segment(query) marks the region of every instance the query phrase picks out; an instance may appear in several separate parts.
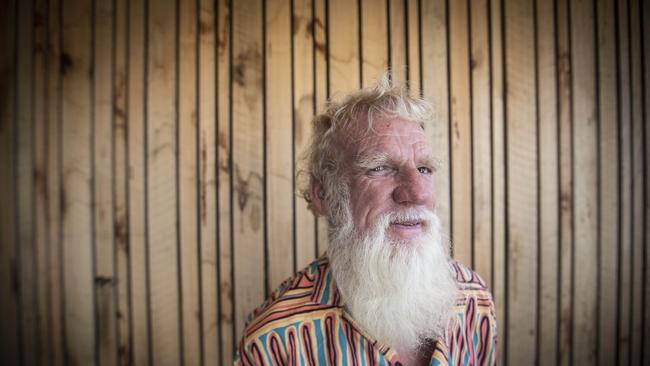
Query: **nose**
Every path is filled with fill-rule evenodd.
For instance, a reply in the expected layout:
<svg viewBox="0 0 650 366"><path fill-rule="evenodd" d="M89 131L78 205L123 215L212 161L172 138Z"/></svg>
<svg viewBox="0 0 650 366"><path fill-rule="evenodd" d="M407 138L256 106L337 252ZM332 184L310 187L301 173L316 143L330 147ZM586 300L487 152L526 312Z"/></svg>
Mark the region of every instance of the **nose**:
<svg viewBox="0 0 650 366"><path fill-rule="evenodd" d="M422 205L433 208L433 188L431 180L421 173L416 169L410 170L399 174L399 180L392 194L393 199L396 203L404 205Z"/></svg>

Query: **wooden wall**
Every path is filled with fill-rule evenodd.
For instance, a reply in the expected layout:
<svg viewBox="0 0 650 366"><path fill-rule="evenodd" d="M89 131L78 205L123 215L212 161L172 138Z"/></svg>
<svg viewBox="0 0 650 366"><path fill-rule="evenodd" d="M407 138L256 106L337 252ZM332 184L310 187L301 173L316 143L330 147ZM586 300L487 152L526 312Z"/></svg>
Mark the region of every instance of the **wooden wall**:
<svg viewBox="0 0 650 366"><path fill-rule="evenodd" d="M478 270L493 289L499 317L499 351L501 364L631 365L650 364L650 197L650 32L650 4L643 0L471 0L356 0L194 0L3 0L0 66L0 364L131 365L230 364L246 316L280 282L327 247L325 223L314 219L296 193L295 164L310 135L310 119L328 97L371 84L385 69L436 105L436 125L428 131L436 153L446 163L437 178L439 214L454 243L454 256Z"/></svg>

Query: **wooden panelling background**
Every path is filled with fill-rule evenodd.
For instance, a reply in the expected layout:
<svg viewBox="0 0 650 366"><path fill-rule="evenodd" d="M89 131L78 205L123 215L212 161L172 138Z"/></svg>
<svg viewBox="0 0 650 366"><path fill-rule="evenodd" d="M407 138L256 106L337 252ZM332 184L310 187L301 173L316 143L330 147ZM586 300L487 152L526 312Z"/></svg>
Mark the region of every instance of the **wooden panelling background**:
<svg viewBox="0 0 650 366"><path fill-rule="evenodd" d="M310 136L310 119L328 98L370 84L389 67L395 79L435 103L436 123L428 132L438 157L445 161L437 179L438 211L454 245L454 256L478 269L494 291L499 319L499 351L501 364L633 365L650 364L650 178L650 4L643 0L434 0L289 0L105 0L3 0L0 64L0 364L132 365L230 364L248 312L261 303L275 286L327 248L326 225L312 216L297 193L296 163Z"/></svg>

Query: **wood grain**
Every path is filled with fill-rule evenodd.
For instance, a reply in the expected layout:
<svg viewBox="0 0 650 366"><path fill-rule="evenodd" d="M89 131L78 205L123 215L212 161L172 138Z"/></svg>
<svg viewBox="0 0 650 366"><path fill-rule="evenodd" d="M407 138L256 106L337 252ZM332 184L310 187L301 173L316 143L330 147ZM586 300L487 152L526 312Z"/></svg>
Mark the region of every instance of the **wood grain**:
<svg viewBox="0 0 650 366"><path fill-rule="evenodd" d="M113 42L114 10L112 2L100 2L94 7L93 70L92 113L93 117L92 136L93 159L92 166L94 267L94 280L95 316L97 340L96 351L97 362L101 364L115 364L117 360L116 295L116 291L114 219L113 211L114 205L114 181L113 172L114 160L113 143L114 139L113 126L113 94L114 46Z"/></svg>
<svg viewBox="0 0 650 366"><path fill-rule="evenodd" d="M389 63L388 40L389 31L387 2L383 0L363 0L361 3L361 36L362 78L362 87L366 87L371 85L387 71ZM390 26L391 32L395 29Z"/></svg>
<svg viewBox="0 0 650 366"><path fill-rule="evenodd" d="M492 80L491 89L492 127L493 165L493 233L494 237L492 287L497 316L497 321L500 326L501 331L497 332L497 353L502 360L507 359L506 346L508 332L507 323L508 319L506 293L507 280L506 275L506 263L507 259L506 244L506 146L505 93L506 89L505 78L505 62L504 58L505 50L503 29L500 25L504 22L504 10L500 2L491 2L490 7L491 29L491 76Z"/></svg>
<svg viewBox="0 0 650 366"><path fill-rule="evenodd" d="M619 2L617 11L618 19L618 60L619 82L618 88L619 92L619 139L620 146L619 157L620 191L619 216L620 228L619 236L620 245L619 262L620 269L618 279L619 292L618 297L620 310L617 315L618 327L617 334L618 364L631 364L631 327L633 319L631 314L632 306L632 287L633 201L632 171L633 167L632 156L632 120L631 89L632 77L630 67L630 54L629 15L628 11L629 1L624 0Z"/></svg>
<svg viewBox="0 0 650 366"><path fill-rule="evenodd" d="M560 141L559 151L560 197L560 255L560 267L559 274L560 278L559 305L559 349L557 365L571 365L572 337L572 296L573 292L572 275L574 261L573 252L573 225L574 205L572 145L573 138L572 133L571 100L572 96L571 81L572 70L569 27L570 22L569 5L568 1L562 0L557 2L557 63L558 73L557 77L558 91L558 117Z"/></svg>
<svg viewBox="0 0 650 366"><path fill-rule="evenodd" d="M64 309L63 302L63 262L62 219L62 158L62 126L61 103L62 99L60 66L61 54L60 30L61 20L59 16L61 4L58 0L53 0L48 2L47 17L48 30L47 35L47 53L49 60L47 64L47 111L49 122L47 157L48 174L47 179L47 187L49 198L49 204L47 217L49 253L47 267L49 326L50 360L52 365L61 366L64 362L63 347L64 343L63 322Z"/></svg>
<svg viewBox="0 0 650 366"><path fill-rule="evenodd" d="M215 100L217 79L216 72L216 18L214 1L203 1L199 3L198 23L199 27L198 43L198 112L199 134L198 138L199 184L198 196L199 200L200 244L201 314L202 318L201 333L203 360L204 364L219 364L221 349L219 342L219 312L218 300L219 294L218 271L219 267L217 250L218 243L217 171L218 167L217 156L218 142L217 137L217 104Z"/></svg>
<svg viewBox="0 0 650 366"><path fill-rule="evenodd" d="M318 254L316 250L316 220L313 214L308 208L307 203L300 193L300 189L309 185L309 177L304 170L303 154L308 144L312 131L311 119L315 112L314 39L314 30L316 26L313 16L313 3L309 0L298 0L293 2L293 73L292 77L293 85L293 124L294 134L293 138L294 150L294 170L297 174L296 179L294 197L296 256L294 259L296 264L296 270L300 270L313 261Z"/></svg>
<svg viewBox="0 0 650 366"><path fill-rule="evenodd" d="M266 295L265 280L267 275L265 261L265 229L264 224L265 200L263 157L264 153L263 114L263 67L264 57L262 52L263 10L261 2L250 0L233 3L232 86L232 107L233 161L237 163L233 165L233 206L234 281L236 288L234 293L235 319L235 343L241 338L245 320L250 312L261 304Z"/></svg>
<svg viewBox="0 0 650 366"><path fill-rule="evenodd" d="M18 364L20 359L19 334L21 325L19 317L18 291L16 287L17 253L17 242L18 234L15 208L17 203L16 198L16 153L17 149L15 137L17 133L17 86L18 80L16 60L17 6L17 1L8 1L5 7L6 14L2 18L0 45L0 51L4 56L0 58L0 77L4 87L0 90L3 102L0 106L0 164L6 173L0 175L0 190L8 193L0 195L0 206L6 209L0 210L0 273L0 313L5 314L0 320L0 362L4 364Z"/></svg>
<svg viewBox="0 0 650 366"><path fill-rule="evenodd" d="M506 357L506 363L515 365L535 363L536 341L537 263L538 231L537 227L538 209L537 135L535 66L534 51L534 11L531 3L524 1L510 1L505 4L505 21L508 26L505 30L507 99L506 111L507 211L507 272L508 300L507 342L512 342L516 339L517 347L509 348Z"/></svg>
<svg viewBox="0 0 650 366"><path fill-rule="evenodd" d="M330 87L330 96L336 95L340 97L360 87L359 38L358 40L359 28L358 3L341 0L332 0L327 2L327 9L329 18L327 21L328 26L327 33L329 71L327 75Z"/></svg>
<svg viewBox="0 0 650 366"><path fill-rule="evenodd" d="M597 338L597 283L594 279L598 273L598 250L594 250L594 245L599 245L598 230L598 213L597 170L597 127L599 123L596 102L596 81L594 15L594 11L592 2L578 0L571 3L572 78L573 97L572 101L574 173L574 205L575 209L574 224L574 254L579 263L573 270L574 281L573 330L573 364L592 364L596 362Z"/></svg>
<svg viewBox="0 0 650 366"><path fill-rule="evenodd" d="M644 237L644 181L645 177L644 170L643 107L642 92L643 88L642 83L643 78L640 19L638 15L641 11L639 0L631 0L629 5L630 29L630 78L631 108L632 160L631 164L632 196L632 230L631 237L632 241L631 254L632 261L631 266L631 326L630 331L631 337L630 360L632 364L642 364L643 312L643 274L644 262L643 255L645 247L647 251L648 242Z"/></svg>
<svg viewBox="0 0 650 366"><path fill-rule="evenodd" d="M34 87L34 61L31 50L34 43L34 32L31 22L19 23L17 39L18 44L26 44L31 46L18 48L16 72L18 76L17 93L17 103L16 146L17 150L16 167L16 193L18 202L16 214L17 224L17 234L18 298L20 310L19 318L21 323L20 346L22 361L28 364L40 362L38 344L37 288L36 257L37 253L35 247L36 238L34 234L35 222L35 206L33 173L34 163L34 112L32 107ZM20 2L18 14L20 19L33 19L33 4L29 2Z"/></svg>
<svg viewBox="0 0 650 366"><path fill-rule="evenodd" d="M387 1L387 10L389 22L390 52L390 56L389 63L393 82L398 85L407 85L409 68L407 50L408 52L407 44L406 1Z"/></svg>
<svg viewBox="0 0 650 366"><path fill-rule="evenodd" d="M645 98L643 101L644 140L645 162L645 214L645 240L647 241L650 237L650 178L648 177L650 170L650 136L650 127L647 125L650 120L650 37L644 36L642 46L644 53L642 56L643 60L643 94ZM646 363L650 362L650 310L648 310L648 304L650 304L650 252L646 245L644 260L645 276L644 280L645 288L643 319L643 346L642 363ZM642 11L638 13L641 18L641 32L648 32L650 21L650 7L645 3L641 3Z"/></svg>
<svg viewBox="0 0 650 366"><path fill-rule="evenodd" d="M130 276L129 266L128 213L128 128L127 124L128 82L128 68L127 49L128 39L127 26L128 2L124 0L115 1L114 16L114 34L113 38L114 52L114 74L112 82L113 96L111 103L113 110L112 120L113 146L113 167L114 201L112 211L114 224L113 233L114 237L115 265L116 306L117 328L117 356L116 363L120 365L128 365L131 352L131 345L130 338L131 332L129 280Z"/></svg>
<svg viewBox="0 0 650 366"><path fill-rule="evenodd" d="M90 3L79 1L71 1L63 3L62 36L62 116L63 193L62 204L63 236L63 250L65 309L65 347L64 351L66 363L77 365L91 364L96 360L95 337L96 321L94 317L93 290L94 280L93 276L92 191L92 160L91 107L92 84L90 74L92 67L91 10Z"/></svg>
<svg viewBox="0 0 650 366"><path fill-rule="evenodd" d="M266 72L265 93L265 119L276 121L276 123L266 125L266 154L267 160L266 173L267 213L265 226L268 227L268 257L269 272L265 282L268 290L272 291L294 272L294 237L293 233L294 221L293 200L291 199L293 191L293 162L292 143L294 138L292 124L293 112L291 67L291 42L292 32L291 27L292 11L290 2L270 2L266 4L265 51L265 68Z"/></svg>
<svg viewBox="0 0 650 366"><path fill-rule="evenodd" d="M555 55L556 40L553 20L555 12L555 3L538 0L536 4L537 19L536 23L537 47L537 82L539 125L539 195L540 199L539 216L540 223L539 254L539 291L538 304L540 311L538 315L539 332L537 336L539 364L553 364L557 361L558 313L558 289L559 255L558 247L559 235L559 173L558 167L559 142L556 74L557 76L557 61Z"/></svg>
<svg viewBox="0 0 650 366"><path fill-rule="evenodd" d="M616 334L617 320L610 315L617 313L617 290L619 227L618 215L619 195L619 182L618 177L619 163L618 154L619 148L618 141L616 53L616 37L615 20L612 16L616 2L607 0L598 2L598 80L598 100L600 123L599 145L601 149L600 156L600 205L601 209L599 227L601 257L599 276L600 289L599 308L599 328L598 360L599 364L616 364L616 343L612 341L611 336Z"/></svg>
<svg viewBox="0 0 650 366"><path fill-rule="evenodd" d="M181 1L177 9L178 13L178 70L178 175L179 209L178 216L180 231L179 235L180 277L181 284L180 288L182 333L182 364L200 364L203 356L201 334L200 273L203 263L199 264L199 252L202 238L199 226L199 190L200 162L198 122L198 75L197 64L198 10L196 1Z"/></svg>
<svg viewBox="0 0 650 366"><path fill-rule="evenodd" d="M232 215L233 206L232 167L232 143L230 89L231 77L230 79L232 42L231 3L226 0L220 0L217 6L216 34L217 82L216 90L218 139L217 161L218 169L217 183L218 189L218 259L219 263L218 282L218 298L219 310L218 317L220 326L219 335L221 350L221 364L228 364L232 361L237 343L235 339L233 295L234 287L233 268Z"/></svg>
<svg viewBox="0 0 650 366"><path fill-rule="evenodd" d="M472 216L473 258L474 268L491 287L492 285L492 200L491 163L492 159L491 130L490 70L491 66L489 56L488 1L472 1L469 8L470 18L471 40L470 59L471 95L471 116L472 156L471 175L473 197L472 202Z"/></svg>
<svg viewBox="0 0 650 366"><path fill-rule="evenodd" d="M451 238L454 258L469 265L473 265L472 260L473 247L472 238L472 186L471 145L472 141L471 130L471 102L469 56L470 50L468 28L468 3L463 1L449 2L449 18L450 112L450 144L451 204Z"/></svg>
<svg viewBox="0 0 650 366"><path fill-rule="evenodd" d="M148 25L146 78L147 96L146 122L147 168L146 182L147 196L147 238L149 273L152 362L157 365L176 365L181 363L180 315L178 259L179 254L178 221L177 150L177 136L178 132L177 103L176 45L177 19L175 15L175 1L170 0L148 3Z"/></svg>
<svg viewBox="0 0 650 366"><path fill-rule="evenodd" d="M437 170L434 189L436 193L436 212L439 218L446 237L450 238L450 210L451 206L450 193L450 179L449 114L448 46L447 42L448 28L446 16L446 1L427 1L422 3L422 49L423 59L430 60L428 66L423 68L422 72L423 84L422 88L423 96L426 100L432 103L434 117L432 126L428 126L427 137L432 146L434 158L440 160L440 166Z"/></svg>
<svg viewBox="0 0 650 366"><path fill-rule="evenodd" d="M149 310L149 272L147 256L146 185L146 146L145 102L146 98L145 75L146 53L145 45L146 25L145 1L141 0L129 1L128 20L129 37L128 56L128 132L127 158L128 162L128 226L130 286L131 350L129 361L135 365L148 365L151 361L151 342Z"/></svg>
<svg viewBox="0 0 650 366"><path fill-rule="evenodd" d="M46 1L38 0L34 2L33 17L33 49L32 56L33 62L32 71L33 83L32 98L33 120L32 124L33 132L33 165L32 170L33 174L34 244L35 308L37 323L36 343L38 352L36 356L38 362L50 359L51 355L50 343L48 342L49 330L47 271L47 266L49 251L48 239L47 214L49 206L49 199L47 189L47 177L49 173L47 162L47 142L49 127L49 121L47 109L47 75L46 52L47 40L46 36L47 28L47 16Z"/></svg>
<svg viewBox="0 0 650 366"><path fill-rule="evenodd" d="M316 105L315 114L320 113L325 107L326 101L330 98L331 90L329 71L330 66L329 53L330 49L328 31L330 25L326 10L327 4L325 0L314 0L314 28L313 32L314 36L314 52L315 84L314 88ZM316 229L317 233L317 255L321 255L326 252L328 245L328 227L326 219L320 216L317 220L317 225Z"/></svg>
<svg viewBox="0 0 650 366"><path fill-rule="evenodd" d="M409 90L413 96L421 96L422 94L421 76L422 72L421 57L421 41L420 37L421 33L421 20L420 11L422 0L407 0L406 5L406 25L408 52L408 84Z"/></svg>

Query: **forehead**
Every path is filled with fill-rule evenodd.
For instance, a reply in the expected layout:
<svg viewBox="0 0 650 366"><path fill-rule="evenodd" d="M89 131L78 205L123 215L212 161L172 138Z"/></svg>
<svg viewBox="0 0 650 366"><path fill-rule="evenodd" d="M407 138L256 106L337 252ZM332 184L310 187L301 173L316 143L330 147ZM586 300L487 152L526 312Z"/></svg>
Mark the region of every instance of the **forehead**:
<svg viewBox="0 0 650 366"><path fill-rule="evenodd" d="M415 150L414 152L428 155L431 154L431 147L421 126L416 122L397 118L395 119L380 121L375 121L369 129L368 122L359 123L355 126L344 133L343 138L348 151L352 156L377 151L385 152L398 151L404 149L411 149Z"/></svg>

